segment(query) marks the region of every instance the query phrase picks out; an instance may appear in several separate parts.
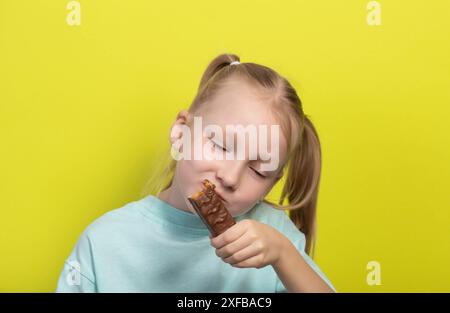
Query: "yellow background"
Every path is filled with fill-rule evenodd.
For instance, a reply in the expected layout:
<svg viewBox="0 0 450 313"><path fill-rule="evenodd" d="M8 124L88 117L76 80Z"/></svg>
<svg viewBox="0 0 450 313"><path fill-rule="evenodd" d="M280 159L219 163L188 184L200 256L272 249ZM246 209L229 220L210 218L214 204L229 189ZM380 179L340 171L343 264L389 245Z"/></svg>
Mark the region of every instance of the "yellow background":
<svg viewBox="0 0 450 313"><path fill-rule="evenodd" d="M53 291L65 260L85 227L102 214L139 198L143 186L168 142L169 127L178 110L188 107L194 96L201 74L210 60L222 52L232 52L241 56L241 61L262 63L275 69L290 80L302 98L305 110L317 127L323 146L323 168L318 211L319 228L316 261L340 292L450 291L450 122L450 1L382 1L382 25L367 25L367 1L143 1L81 0L81 26L69 26L66 22L68 1L0 1L0 208L0 291ZM381 264L381 286L368 286L366 264L373 259Z"/></svg>

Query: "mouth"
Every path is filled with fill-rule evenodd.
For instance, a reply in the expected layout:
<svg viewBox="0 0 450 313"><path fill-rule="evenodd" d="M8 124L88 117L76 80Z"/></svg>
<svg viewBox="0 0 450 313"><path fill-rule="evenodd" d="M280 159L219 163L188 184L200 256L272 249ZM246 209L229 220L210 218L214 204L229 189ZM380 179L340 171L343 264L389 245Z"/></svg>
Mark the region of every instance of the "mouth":
<svg viewBox="0 0 450 313"><path fill-rule="evenodd" d="M218 185L212 182L214 181L207 179L204 180L206 180L215 186L214 191L217 196L218 196L221 201L227 204L228 204L228 201L226 200L222 194L222 192L218 191L217 187ZM203 186L203 182L200 188L200 190L204 190L205 186Z"/></svg>

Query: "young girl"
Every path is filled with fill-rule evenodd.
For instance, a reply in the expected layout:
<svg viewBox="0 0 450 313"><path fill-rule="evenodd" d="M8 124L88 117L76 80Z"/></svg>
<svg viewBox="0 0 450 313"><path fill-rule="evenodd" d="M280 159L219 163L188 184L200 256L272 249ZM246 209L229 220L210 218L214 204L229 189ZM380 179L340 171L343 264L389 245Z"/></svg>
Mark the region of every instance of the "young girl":
<svg viewBox="0 0 450 313"><path fill-rule="evenodd" d="M194 143L194 138L187 138L186 129L192 130L209 158L180 158L172 159L164 174L155 196L151 194L105 214L92 223L82 234L73 251L66 261L57 285L57 292L316 292L333 292L334 288L310 257L313 253L316 227L316 207L321 166L321 151L318 136L311 122L303 113L301 102L295 90L287 80L268 67L252 63L240 63L238 55L224 54L217 57L210 63L202 77L196 97L188 110L180 111L170 130L170 141L173 148L183 140L174 153L186 153L191 150L185 143ZM279 136L270 139L270 158L278 159L278 164L268 169L267 158L246 153L243 158L211 158L212 155L233 154L235 134L225 134L226 140L219 140L220 136L196 135L194 122L200 116L203 126L214 125L224 132L227 125L280 126ZM206 227L188 204L187 198L200 190L205 178L214 184L236 224L218 236L212 237ZM286 178L279 203L275 204L264 199L274 185L284 174ZM278 144L278 149L273 149L273 143ZM283 210L289 210L289 217ZM289 205L283 206L287 199Z"/></svg>

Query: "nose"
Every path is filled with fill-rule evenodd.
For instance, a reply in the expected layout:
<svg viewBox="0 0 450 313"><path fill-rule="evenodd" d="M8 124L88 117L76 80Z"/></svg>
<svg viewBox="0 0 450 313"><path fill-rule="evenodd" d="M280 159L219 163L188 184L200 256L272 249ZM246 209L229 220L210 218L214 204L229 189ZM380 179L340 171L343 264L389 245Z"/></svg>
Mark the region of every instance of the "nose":
<svg viewBox="0 0 450 313"><path fill-rule="evenodd" d="M223 186L227 191L235 191L238 187L240 183L241 178L246 166L245 159L244 161L236 160L228 160L223 162L223 166L217 170L216 174L216 178Z"/></svg>

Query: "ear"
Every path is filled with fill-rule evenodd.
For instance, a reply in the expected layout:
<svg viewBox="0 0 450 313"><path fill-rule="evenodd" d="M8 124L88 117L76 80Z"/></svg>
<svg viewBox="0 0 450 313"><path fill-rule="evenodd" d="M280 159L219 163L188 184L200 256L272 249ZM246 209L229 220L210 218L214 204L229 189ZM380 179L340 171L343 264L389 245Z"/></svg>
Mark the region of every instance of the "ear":
<svg viewBox="0 0 450 313"><path fill-rule="evenodd" d="M187 110L183 110L178 113L176 118L171 127L170 132L170 143L173 144L176 140L181 138L182 134L181 125L185 125L190 121L191 115Z"/></svg>

